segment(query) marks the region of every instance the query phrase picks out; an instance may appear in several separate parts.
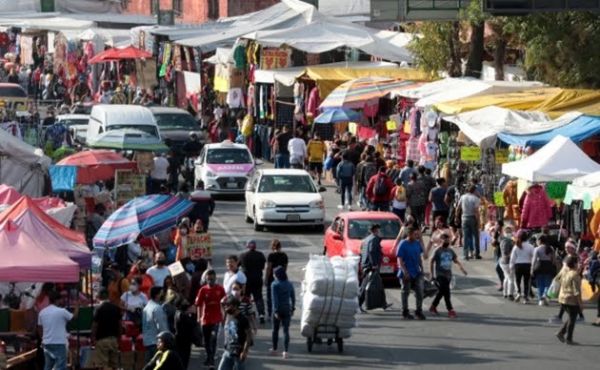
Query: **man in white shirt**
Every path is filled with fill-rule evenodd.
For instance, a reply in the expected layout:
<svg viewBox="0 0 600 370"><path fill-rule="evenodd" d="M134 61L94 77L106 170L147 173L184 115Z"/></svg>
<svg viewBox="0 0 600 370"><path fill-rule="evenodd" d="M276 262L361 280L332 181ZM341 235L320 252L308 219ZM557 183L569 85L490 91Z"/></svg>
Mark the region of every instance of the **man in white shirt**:
<svg viewBox="0 0 600 370"><path fill-rule="evenodd" d="M226 260L226 266L227 270L224 275L224 282L223 286L226 294L228 295L232 293L232 285L236 282L243 286L247 283L247 277L243 272L239 270L239 258L235 255L229 255Z"/></svg>
<svg viewBox="0 0 600 370"><path fill-rule="evenodd" d="M170 272L166 264L166 255L162 252L158 252L155 257L155 265L150 268L145 272L153 278L155 288L156 287L163 287L164 281L167 276L170 276Z"/></svg>
<svg viewBox="0 0 600 370"><path fill-rule="evenodd" d="M168 175L169 161L165 156L161 154L162 155L155 155L154 160L153 158L154 167L150 174L152 185L152 193L158 193L161 185L166 185L168 179Z"/></svg>
<svg viewBox="0 0 600 370"><path fill-rule="evenodd" d="M288 143L288 150L290 154L290 164L292 168L297 168L301 169L304 168L304 163L307 156L307 151L306 144L303 139L298 136L298 133L294 132L294 136Z"/></svg>
<svg viewBox="0 0 600 370"><path fill-rule="evenodd" d="M64 302L61 296L58 292L51 292L49 297L50 305L40 311L38 318L38 333L42 338L42 346L44 353L44 370L67 370L67 340L68 336L66 328L67 323L78 315L79 311L79 304L77 301L73 314L62 307Z"/></svg>
<svg viewBox="0 0 600 370"><path fill-rule="evenodd" d="M479 227L480 223L479 216L479 209L481 202L479 198L476 194L476 185L470 185L466 194L462 195L459 201L459 205L461 213L461 223L463 234L463 240L464 246L463 250L465 259L468 260L471 258L481 259L479 241Z"/></svg>

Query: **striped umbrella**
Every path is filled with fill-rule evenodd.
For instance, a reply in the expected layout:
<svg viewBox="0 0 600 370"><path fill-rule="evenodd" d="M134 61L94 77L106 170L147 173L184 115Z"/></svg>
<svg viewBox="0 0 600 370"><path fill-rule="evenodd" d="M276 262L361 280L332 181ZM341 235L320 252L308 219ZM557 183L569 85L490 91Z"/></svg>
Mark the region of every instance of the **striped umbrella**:
<svg viewBox="0 0 600 370"><path fill-rule="evenodd" d="M93 239L93 244L95 248L115 248L121 245L135 241L139 235L150 236L175 226L178 220L193 209L193 202L169 195L149 195L135 198L127 203L116 211L106 220Z"/></svg>
<svg viewBox="0 0 600 370"><path fill-rule="evenodd" d="M322 109L339 107L350 108L362 108L367 101L379 99L383 97L392 91L399 88L415 84L411 81L394 80L389 78L375 77L367 77L351 80L346 82L334 89L324 100L319 107Z"/></svg>
<svg viewBox="0 0 600 370"><path fill-rule="evenodd" d="M353 110L345 108L333 108L331 109L326 109L325 111L315 118L315 123L321 124L343 122L355 122L360 120L362 116L361 114Z"/></svg>

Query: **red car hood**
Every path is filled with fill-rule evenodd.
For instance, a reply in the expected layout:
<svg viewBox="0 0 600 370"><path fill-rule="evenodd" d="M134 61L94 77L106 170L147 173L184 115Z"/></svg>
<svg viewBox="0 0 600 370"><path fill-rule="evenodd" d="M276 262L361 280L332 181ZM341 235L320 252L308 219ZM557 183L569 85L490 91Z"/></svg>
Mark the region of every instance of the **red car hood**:
<svg viewBox="0 0 600 370"><path fill-rule="evenodd" d="M396 254L395 247L393 239L386 239L381 241L382 251L383 256L389 258L391 262L396 260ZM362 241L354 239L347 239L346 242L347 250L353 251L351 252L356 255L360 255L361 245Z"/></svg>

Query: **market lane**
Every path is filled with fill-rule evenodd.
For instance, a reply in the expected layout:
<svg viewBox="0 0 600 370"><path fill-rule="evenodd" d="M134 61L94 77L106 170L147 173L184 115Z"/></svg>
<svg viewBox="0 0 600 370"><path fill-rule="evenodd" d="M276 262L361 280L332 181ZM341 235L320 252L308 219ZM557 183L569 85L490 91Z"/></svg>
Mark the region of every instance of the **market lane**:
<svg viewBox="0 0 600 370"><path fill-rule="evenodd" d="M295 284L298 303L291 330L290 358L286 360L269 355L271 330L268 324L260 329L247 365L247 369L300 369L314 367L337 369L400 369L405 367L418 368L446 368L503 369L509 366L531 369L551 369L574 365L578 368L594 366L600 346L598 329L587 323L577 323L576 338L583 345L576 347L567 347L558 342L554 336L558 326L548 324L546 319L559 311L555 302L551 307L526 306L505 301L496 290L496 279L490 252L486 253L483 260L466 262L469 277L457 276L452 300L459 318L450 322L442 302L439 307L440 317L433 317L427 312L431 299L425 299L426 321L401 321L400 289L396 286L386 288L388 300L394 304L390 311L377 310L358 316L358 327L354 329L352 337L346 341L344 354L338 354L335 346L316 345L311 354L307 352L305 339L298 333L302 298L300 294L304 267L310 254L321 253L323 234L306 228L285 228L269 229L265 232L256 232L244 220L244 202L242 198L218 200L215 213L211 221L211 230L214 240L214 266L222 277L225 255L241 253L247 240L255 240L260 250L266 253L273 237L279 239L290 259L290 278ZM337 213L338 195L331 186L324 194L329 222ZM204 358L203 350L196 350L190 369L198 369ZM591 309L586 312L589 320L595 316ZM410 308L414 309L414 301L411 295ZM575 364L569 363L574 358Z"/></svg>

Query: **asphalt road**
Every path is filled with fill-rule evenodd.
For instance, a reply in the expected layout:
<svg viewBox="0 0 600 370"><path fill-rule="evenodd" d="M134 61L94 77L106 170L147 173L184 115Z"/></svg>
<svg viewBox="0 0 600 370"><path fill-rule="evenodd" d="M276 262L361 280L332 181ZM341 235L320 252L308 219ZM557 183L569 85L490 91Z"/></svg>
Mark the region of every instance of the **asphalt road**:
<svg viewBox="0 0 600 370"><path fill-rule="evenodd" d="M285 228L256 232L244 220L244 199L218 199L215 213L211 220L210 228L214 238L214 266L222 277L225 255L242 253L246 240L256 240L259 249L266 254L273 238L279 239L290 259L289 274L296 287L298 308L292 322L290 356L287 360L269 354L271 330L269 324L260 328L245 369L305 369L312 368L335 369L401 369L405 368L440 369L505 369L510 367L517 369L594 369L600 357L600 329L589 325L595 318L595 306L590 306L585 310L586 322L576 324L575 339L580 346L567 346L559 342L554 335L559 326L548 324L548 318L558 312L556 302L549 307L540 307L534 304L524 305L506 301L496 289L497 281L490 252L484 254L484 259L464 263L470 276L457 275L453 301L458 318L454 320L448 319L443 302L438 307L441 316L435 318L426 312L427 321L405 321L401 319L400 290L396 285L386 288L388 302L394 303L392 309L387 311L377 310L358 315L358 327L353 330L352 337L346 340L344 354L338 354L336 346L316 345L312 353L307 353L306 340L300 334L299 320L301 307L300 284L303 277L303 268L310 254L319 254L323 250L322 233L316 233L308 228ZM333 187L328 187L325 197L329 222L336 215L339 199ZM195 349L189 369L201 369L204 356L203 349ZM431 302L431 298L424 301L424 309L427 310ZM414 301L411 296L410 309L414 310Z"/></svg>

